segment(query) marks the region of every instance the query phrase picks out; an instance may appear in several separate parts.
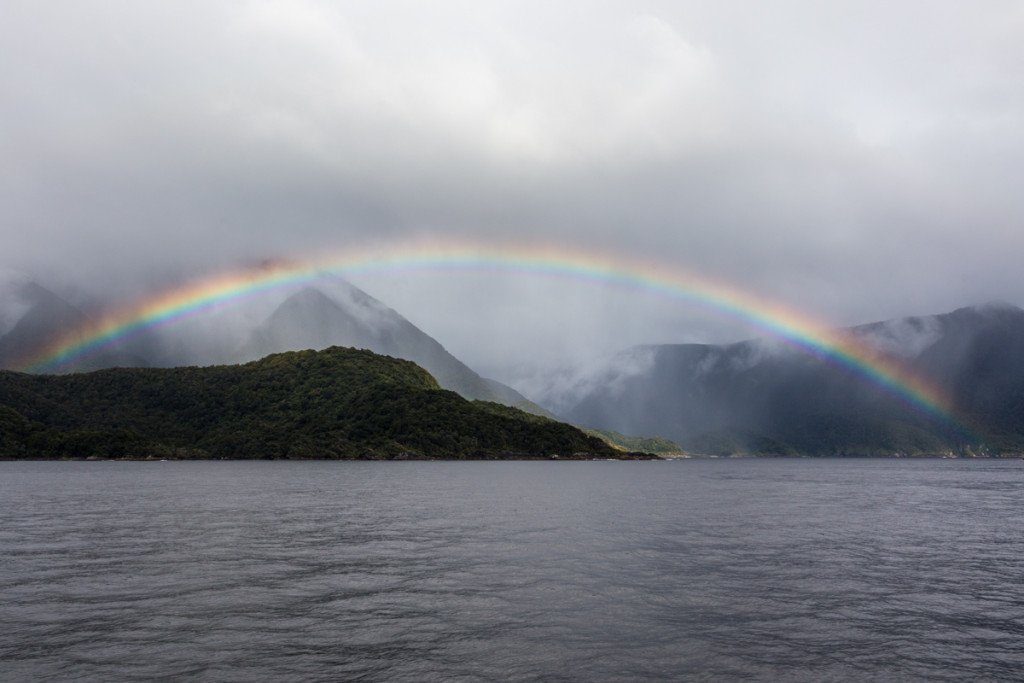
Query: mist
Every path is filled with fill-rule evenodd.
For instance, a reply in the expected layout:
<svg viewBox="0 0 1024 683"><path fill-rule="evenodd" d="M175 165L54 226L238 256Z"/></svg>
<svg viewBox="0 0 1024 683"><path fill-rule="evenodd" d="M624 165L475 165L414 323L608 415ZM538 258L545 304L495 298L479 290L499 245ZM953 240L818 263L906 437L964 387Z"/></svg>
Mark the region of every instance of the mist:
<svg viewBox="0 0 1024 683"><path fill-rule="evenodd" d="M1 266L42 281L84 306L127 300L218 270L345 247L432 238L575 245L700 272L841 326L947 311L991 300L1024 303L1018 256L1024 251L1024 200L1017 186L1024 175L1024 10L1013 2L842 2L809 9L804 3L708 2L506 3L192 2L163 6L113 1L31 3L9 2L0 31L0 88L0 208L3 216ZM760 332L693 306L607 287L508 274L390 273L360 275L353 283L397 311L479 372L523 388L568 366L584 367L637 344L740 341Z"/></svg>

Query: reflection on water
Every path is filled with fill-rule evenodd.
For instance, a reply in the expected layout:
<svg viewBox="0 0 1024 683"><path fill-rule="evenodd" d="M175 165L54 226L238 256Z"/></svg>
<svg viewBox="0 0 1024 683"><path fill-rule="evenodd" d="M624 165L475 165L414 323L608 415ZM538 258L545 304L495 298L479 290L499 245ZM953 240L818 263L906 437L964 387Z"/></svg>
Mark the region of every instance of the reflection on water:
<svg viewBox="0 0 1024 683"><path fill-rule="evenodd" d="M0 463L0 679L9 680L188 678L198 680L710 680L1017 679L1024 666L1024 465L1020 461L780 460L664 462L406 462Z"/></svg>

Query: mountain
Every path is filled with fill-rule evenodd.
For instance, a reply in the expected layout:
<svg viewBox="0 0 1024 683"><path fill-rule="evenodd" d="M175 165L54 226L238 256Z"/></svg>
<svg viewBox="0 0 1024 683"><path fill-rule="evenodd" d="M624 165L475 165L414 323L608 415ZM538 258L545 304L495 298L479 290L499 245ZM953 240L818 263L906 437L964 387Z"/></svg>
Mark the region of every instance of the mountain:
<svg viewBox="0 0 1024 683"><path fill-rule="evenodd" d="M0 294L3 304L0 314L0 367L9 367L67 329L72 329L85 321L86 317L82 312L49 290L26 279L7 283Z"/></svg>
<svg viewBox="0 0 1024 683"><path fill-rule="evenodd" d="M453 392L441 389L434 378L411 362L353 349L334 347L327 350L282 353L243 365L169 368L118 368L61 375L34 375L0 370L0 454L7 458L163 457L273 459L282 458L390 458L624 457L623 453L571 426L493 403L467 401Z"/></svg>
<svg viewBox="0 0 1024 683"><path fill-rule="evenodd" d="M851 328L847 331L903 362L954 396L960 425L916 410L892 395L846 370L777 342L761 339L725 345L678 344L643 346L624 351L603 366L581 373L550 373L547 391L537 391L544 409L504 384L481 377L445 350L443 346L392 309L345 281L332 280L286 295L263 297L134 334L73 368L209 366L244 362L282 351L347 346L414 361L433 375L442 386L468 398L505 404L600 431L664 437L693 452L717 454L831 454L1024 453L1024 310L1000 303L965 308L942 315L903 318ZM55 336L81 324L88 316L53 292L23 276L0 272L0 367L12 368Z"/></svg>
<svg viewBox="0 0 1024 683"><path fill-rule="evenodd" d="M0 369L14 369L49 343L78 328L87 322L88 316L75 306L53 292L24 276L0 278ZM149 365L149 361L135 349L115 348L101 353L80 364L76 369L85 370L116 366L132 367Z"/></svg>
<svg viewBox="0 0 1024 683"><path fill-rule="evenodd" d="M267 314L264 302L255 302L182 322L178 326L154 328L139 333L98 355L79 362L71 370L86 371L110 367L167 367L239 363L286 351L344 346L360 348L416 362L436 377L443 388L450 389L467 398L497 402L541 415L551 415L510 387L493 380L483 378L445 350L442 345L393 310L356 287L338 279L324 284L330 294L311 287L296 292ZM19 362L52 340L84 323L88 316L49 290L19 275L0 283L0 368L16 369Z"/></svg>
<svg viewBox="0 0 1024 683"><path fill-rule="evenodd" d="M513 389L493 380L483 378L452 355L438 342L397 313L353 285L338 281L332 284L332 297L315 288L305 288L289 297L260 325L252 332L236 354L238 360L247 360L283 351L302 349L321 349L334 345L350 346L413 361L431 373L442 387L454 391L467 398L497 402L540 414L545 412Z"/></svg>
<svg viewBox="0 0 1024 683"><path fill-rule="evenodd" d="M956 400L956 413L964 417L966 430L918 410L845 369L768 339L726 345L681 344L637 347L622 353L597 372L574 380L575 393L550 396L546 406L561 417L586 427L638 434L660 434L693 451L716 454L747 453L789 455L964 453L982 448L997 453L1024 453L1024 310L1005 304L988 304L934 316L899 319L851 328L849 332L900 359L937 385L948 388Z"/></svg>

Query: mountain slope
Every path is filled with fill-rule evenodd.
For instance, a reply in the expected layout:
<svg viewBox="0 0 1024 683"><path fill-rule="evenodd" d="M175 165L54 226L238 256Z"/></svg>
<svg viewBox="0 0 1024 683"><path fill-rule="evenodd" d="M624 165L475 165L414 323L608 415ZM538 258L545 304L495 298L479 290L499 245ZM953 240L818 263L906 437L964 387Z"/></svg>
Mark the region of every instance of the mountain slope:
<svg viewBox="0 0 1024 683"><path fill-rule="evenodd" d="M287 351L347 346L410 360L426 368L445 387L467 398L498 402L545 416L551 415L508 386L478 375L402 316L348 282L335 280L323 283L329 293L313 288L302 289L268 311L267 302L253 301L183 321L174 326L152 328L133 335L104 352L82 360L66 370L87 371L110 367L152 367L203 366L244 362ZM0 368L17 369L19 362L87 320L85 314L50 291L19 275L0 283Z"/></svg>
<svg viewBox="0 0 1024 683"><path fill-rule="evenodd" d="M722 454L749 452L767 454L842 454L947 453L983 443L995 452L1024 452L1024 311L1008 305L988 305L957 310L950 314L898 320L853 328L849 331L906 362L934 382L951 390L958 411L977 434L968 434L932 416L926 415L848 371L776 343L761 339L722 346L690 344L637 347L621 354L598 373L579 384L584 390L555 408L559 415L577 424L629 433L661 434L692 450Z"/></svg>
<svg viewBox="0 0 1024 683"><path fill-rule="evenodd" d="M319 352L308 351L279 354L244 365L197 368L121 368L53 376L0 371L0 457L169 457L258 458L446 458L530 456L541 457L622 457L619 451L571 426L492 404L467 401L451 391L442 390L430 375L412 363L363 351L337 347Z"/></svg>
<svg viewBox="0 0 1024 683"><path fill-rule="evenodd" d="M236 354L237 360L247 360L289 350L325 348L334 345L350 346L413 361L431 373L444 388L454 391L467 398L492 401L521 408L530 412L540 413L544 411L511 388L492 380L483 378L449 353L443 346L395 311L352 285L338 282L333 284L331 297L318 289L306 288L292 295L275 310L266 321L256 328Z"/></svg>
<svg viewBox="0 0 1024 683"><path fill-rule="evenodd" d="M49 343L86 323L88 316L79 309L50 290L26 277L0 284L0 369L15 369ZM132 367L149 365L149 361L133 349L115 348L96 355L79 365L76 369L86 370L115 366Z"/></svg>
<svg viewBox="0 0 1024 683"><path fill-rule="evenodd" d="M85 321L85 314L49 290L33 282L28 281L11 288L5 297L12 312L7 321L8 328L0 338L0 367L9 367L67 329L71 329Z"/></svg>

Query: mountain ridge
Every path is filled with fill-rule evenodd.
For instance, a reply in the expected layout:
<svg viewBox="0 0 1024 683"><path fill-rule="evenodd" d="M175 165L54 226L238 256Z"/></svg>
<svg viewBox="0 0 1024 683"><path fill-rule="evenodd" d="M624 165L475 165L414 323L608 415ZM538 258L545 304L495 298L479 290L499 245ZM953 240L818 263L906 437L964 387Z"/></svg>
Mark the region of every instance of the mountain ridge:
<svg viewBox="0 0 1024 683"><path fill-rule="evenodd" d="M1024 453L1024 310L1005 302L995 301L930 316L912 316L849 327L845 331L904 364L956 398L956 411L978 434L970 434L917 411L873 384L769 337L724 344L653 344L627 348L602 367L588 373L549 373L549 387L535 404L510 387L477 374L398 313L346 281L334 280L298 290L262 309L241 310L238 324L212 320L201 326L149 330L107 350L76 368L212 365L246 362L273 353L338 345L359 347L413 361L427 369L441 384L467 398L498 402L599 431L664 436L689 451L719 455L754 454L839 455ZM48 290L21 277L0 294L5 333L0 334L0 366L5 366L87 315Z"/></svg>
<svg viewBox="0 0 1024 683"><path fill-rule="evenodd" d="M443 387L453 390L467 398L499 402L540 414L545 412L513 389L499 382L482 377L452 355L438 342L415 326L398 313L356 287L346 283L344 293L351 297L354 306L345 306L319 289L306 287L291 295L252 333L236 355L236 359L243 361L274 353L301 348L321 349L331 345L346 345L413 361L431 373ZM368 323L363 316L370 316L374 319Z"/></svg>
<svg viewBox="0 0 1024 683"><path fill-rule="evenodd" d="M34 375L0 370L0 454L7 458L394 459L594 458L651 457L644 454L625 454L574 427L497 404L467 400L440 387L435 379L414 363L362 350L334 347L321 351L286 352L241 365L167 368L116 368L60 375Z"/></svg>
<svg viewBox="0 0 1024 683"><path fill-rule="evenodd" d="M315 287L305 287L291 294L251 329L237 322L197 329L193 326L183 332L151 328L71 367L71 371L86 371L112 367L165 367L234 364L258 359L270 354L303 349L321 350L333 346L347 346L410 360L426 368L444 387L470 399L493 401L550 417L548 412L502 382L482 377L452 355L439 343L402 316L352 284L337 279L328 283L332 296ZM87 315L49 290L31 281L7 292L18 303L26 302L10 330L0 336L0 368L17 369L17 363L54 339L88 321Z"/></svg>
<svg viewBox="0 0 1024 683"><path fill-rule="evenodd" d="M19 282L8 291L6 298L13 304L12 308L21 308L15 319L8 322L10 328L0 335L0 367L5 367L22 359L47 342L69 329L73 329L86 321L87 317L83 312L48 289L32 281Z"/></svg>
<svg viewBox="0 0 1024 683"><path fill-rule="evenodd" d="M743 454L823 455L1024 453L1024 310L1007 304L959 308L951 313L893 320L848 328L848 332L907 362L911 368L939 386L947 388L956 399L955 409L979 434L968 434L934 416L919 412L877 386L823 361L767 340L758 339L722 345L704 344L648 345L627 350L592 377L570 405L545 404L562 418L589 428L664 435L688 449L722 455Z"/></svg>

